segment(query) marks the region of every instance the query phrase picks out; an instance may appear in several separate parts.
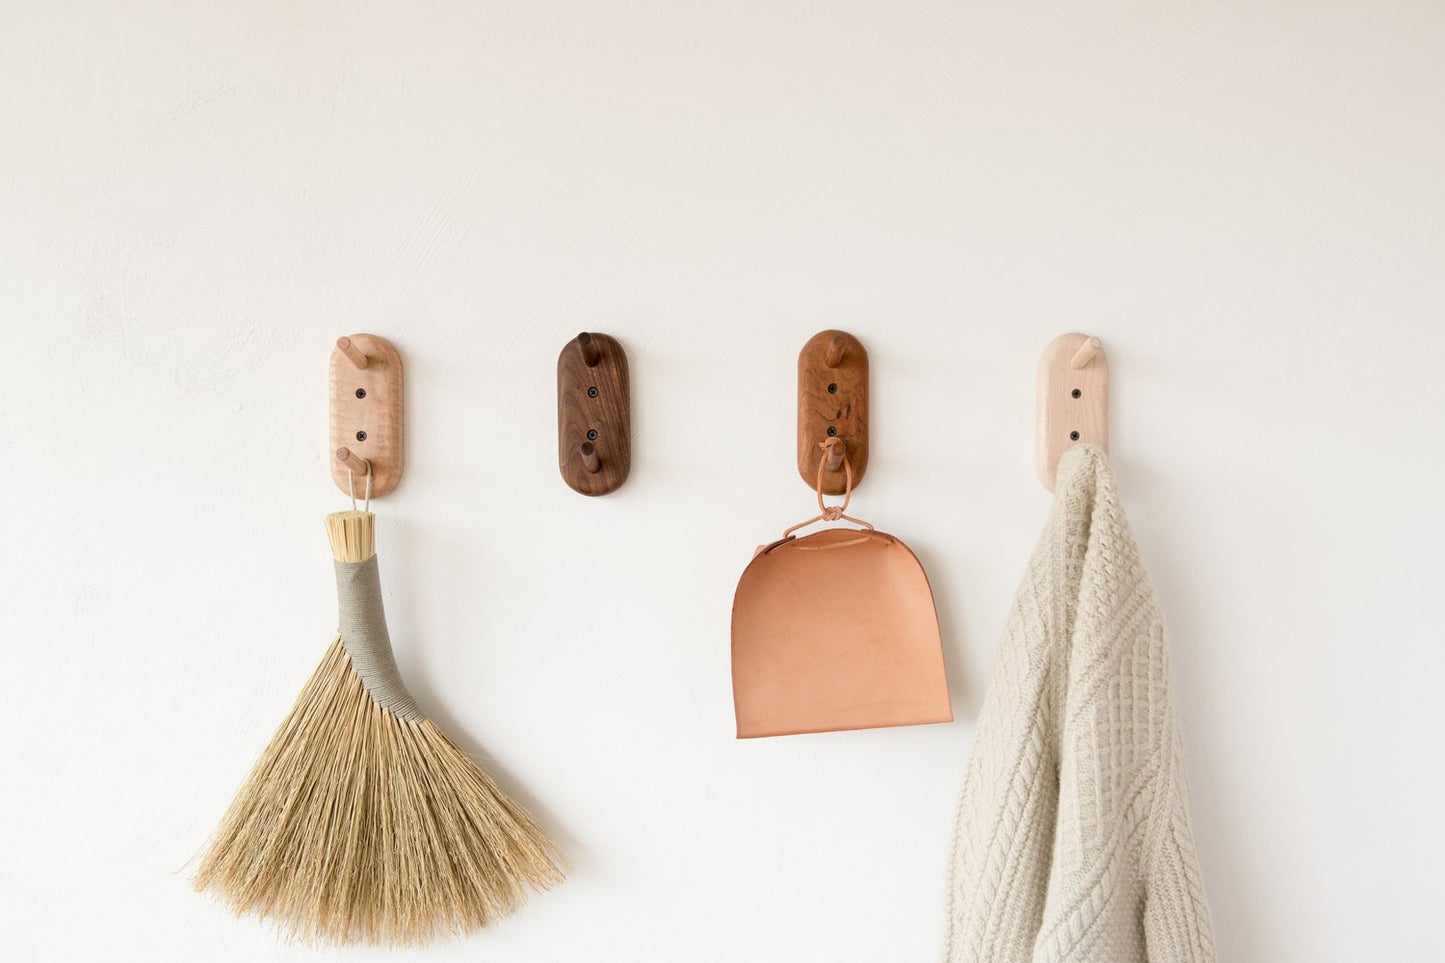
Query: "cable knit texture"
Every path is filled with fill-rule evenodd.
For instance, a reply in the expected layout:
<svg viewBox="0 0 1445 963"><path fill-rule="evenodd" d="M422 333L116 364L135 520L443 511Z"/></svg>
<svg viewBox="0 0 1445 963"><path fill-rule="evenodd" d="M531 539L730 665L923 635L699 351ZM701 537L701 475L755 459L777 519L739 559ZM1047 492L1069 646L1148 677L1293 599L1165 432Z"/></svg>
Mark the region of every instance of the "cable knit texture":
<svg viewBox="0 0 1445 963"><path fill-rule="evenodd" d="M950 872L945 958L952 963L1176 963L1215 960L1212 932L1195 850L1163 622L1103 451L1078 444L1060 460L1053 513L1016 597L981 716L958 810Z"/></svg>

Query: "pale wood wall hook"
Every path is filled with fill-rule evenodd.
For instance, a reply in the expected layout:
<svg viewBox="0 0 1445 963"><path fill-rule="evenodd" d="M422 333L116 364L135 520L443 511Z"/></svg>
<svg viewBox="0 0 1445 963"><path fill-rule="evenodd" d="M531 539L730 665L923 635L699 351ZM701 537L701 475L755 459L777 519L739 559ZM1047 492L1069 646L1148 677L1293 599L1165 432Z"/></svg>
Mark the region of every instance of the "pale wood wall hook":
<svg viewBox="0 0 1445 963"><path fill-rule="evenodd" d="M1060 336L1049 343L1040 357L1037 374L1037 411L1036 468L1040 479L1048 490L1053 491L1059 461L1064 451L1081 441L1108 450L1108 363L1099 338L1073 333Z"/></svg>
<svg viewBox="0 0 1445 963"><path fill-rule="evenodd" d="M857 338L843 331L825 330L813 336L803 347L798 357L797 416L797 464L800 475L811 489L815 484L820 459L825 457L822 492L832 495L842 494L846 486L843 458L845 454L852 471L853 487L857 487L867 468L869 448L868 433L869 366L867 352ZM830 437L837 437L844 443L824 452L820 444Z"/></svg>
<svg viewBox="0 0 1445 963"><path fill-rule="evenodd" d="M371 473L372 469L371 463L352 452L346 447L337 448L335 455L337 460L343 468L359 478Z"/></svg>
<svg viewBox="0 0 1445 963"><path fill-rule="evenodd" d="M565 482L578 493L591 496L613 492L626 481L631 469L630 380L626 355L621 345L609 335L585 332L567 343L560 353L557 366L559 470Z"/></svg>
<svg viewBox="0 0 1445 963"><path fill-rule="evenodd" d="M365 333L338 338L329 363L330 448L335 454L330 460L332 480L343 493L351 494L370 472L372 497L383 497L398 486L404 464L404 433L403 366L396 348L386 339Z"/></svg>
<svg viewBox="0 0 1445 963"><path fill-rule="evenodd" d="M350 337L344 336L337 339L336 346L357 369L367 369L370 360L361 347L354 343Z"/></svg>

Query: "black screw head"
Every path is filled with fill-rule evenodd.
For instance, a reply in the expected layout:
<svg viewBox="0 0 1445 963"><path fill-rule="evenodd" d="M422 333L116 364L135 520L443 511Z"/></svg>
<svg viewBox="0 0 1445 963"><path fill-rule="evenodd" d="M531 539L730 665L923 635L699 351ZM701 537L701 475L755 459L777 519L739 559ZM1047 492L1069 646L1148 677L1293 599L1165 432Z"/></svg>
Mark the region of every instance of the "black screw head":
<svg viewBox="0 0 1445 963"><path fill-rule="evenodd" d="M594 386L587 389L587 396L590 398L597 398L599 394L598 388Z"/></svg>
<svg viewBox="0 0 1445 963"><path fill-rule="evenodd" d="M1076 430L1070 432L1069 436L1072 441L1077 441L1080 437L1080 433Z"/></svg>
<svg viewBox="0 0 1445 963"><path fill-rule="evenodd" d="M355 397L359 399L365 398L367 394L366 389L362 388L357 388L355 392Z"/></svg>
<svg viewBox="0 0 1445 963"><path fill-rule="evenodd" d="M827 429L827 435L830 437L835 437L837 434L837 428L834 426L829 426Z"/></svg>
<svg viewBox="0 0 1445 963"><path fill-rule="evenodd" d="M836 383L831 383L827 385L827 390L829 394L836 394L838 390L838 387Z"/></svg>
<svg viewBox="0 0 1445 963"><path fill-rule="evenodd" d="M1076 388L1071 391L1071 396L1076 399L1080 398L1082 396L1082 392L1080 388Z"/></svg>
<svg viewBox="0 0 1445 963"><path fill-rule="evenodd" d="M598 436L598 432L594 429L589 429L586 434L587 439L590 441L595 441Z"/></svg>
<svg viewBox="0 0 1445 963"><path fill-rule="evenodd" d="M367 434L364 430L360 430L356 432L355 437L358 442L364 442L367 438Z"/></svg>

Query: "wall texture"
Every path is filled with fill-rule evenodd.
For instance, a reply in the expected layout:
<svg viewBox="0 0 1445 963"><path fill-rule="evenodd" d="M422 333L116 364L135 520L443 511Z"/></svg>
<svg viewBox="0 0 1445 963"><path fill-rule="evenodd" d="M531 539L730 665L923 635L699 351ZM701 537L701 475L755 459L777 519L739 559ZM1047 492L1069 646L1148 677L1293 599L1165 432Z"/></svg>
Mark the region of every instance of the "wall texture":
<svg viewBox="0 0 1445 963"><path fill-rule="evenodd" d="M1433 2L736 2L7 2L0 37L0 655L11 723L0 815L0 942L8 959L256 960L318 957L190 893L186 867L329 640L335 609L321 516L344 505L326 473L325 361L332 338L360 330L394 338L409 365L409 474L381 511L382 564L401 668L427 710L497 772L575 854L573 879L491 932L426 957L504 961L931 961L940 949L946 840L974 721L1011 595L1049 504L1032 471L1033 363L1047 340L1069 329L1102 335L1114 370L1114 465L1171 625L1200 846L1226 962L1419 961L1438 955L1445 641L1441 620L1442 259L1445 255L1445 7ZM811 511L793 464L793 360L806 337L828 325L855 331L873 357L873 458L854 507L913 545L934 581L958 719L950 726L734 742L727 633L732 591L753 547ZM576 496L556 476L553 365L563 340L589 327L620 336L633 361L637 458L627 487L599 501Z"/></svg>

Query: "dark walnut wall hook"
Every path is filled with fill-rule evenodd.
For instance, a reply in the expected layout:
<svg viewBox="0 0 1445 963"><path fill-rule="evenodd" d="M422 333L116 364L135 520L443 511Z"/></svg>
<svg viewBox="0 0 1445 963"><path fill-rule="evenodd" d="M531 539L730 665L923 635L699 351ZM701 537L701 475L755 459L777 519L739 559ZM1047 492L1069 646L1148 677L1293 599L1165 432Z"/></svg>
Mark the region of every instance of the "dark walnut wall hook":
<svg viewBox="0 0 1445 963"><path fill-rule="evenodd" d="M583 333L563 347L557 364L559 469L565 482L574 490L588 496L610 493L625 483L630 471L630 382L626 355L617 340L604 334Z"/></svg>

